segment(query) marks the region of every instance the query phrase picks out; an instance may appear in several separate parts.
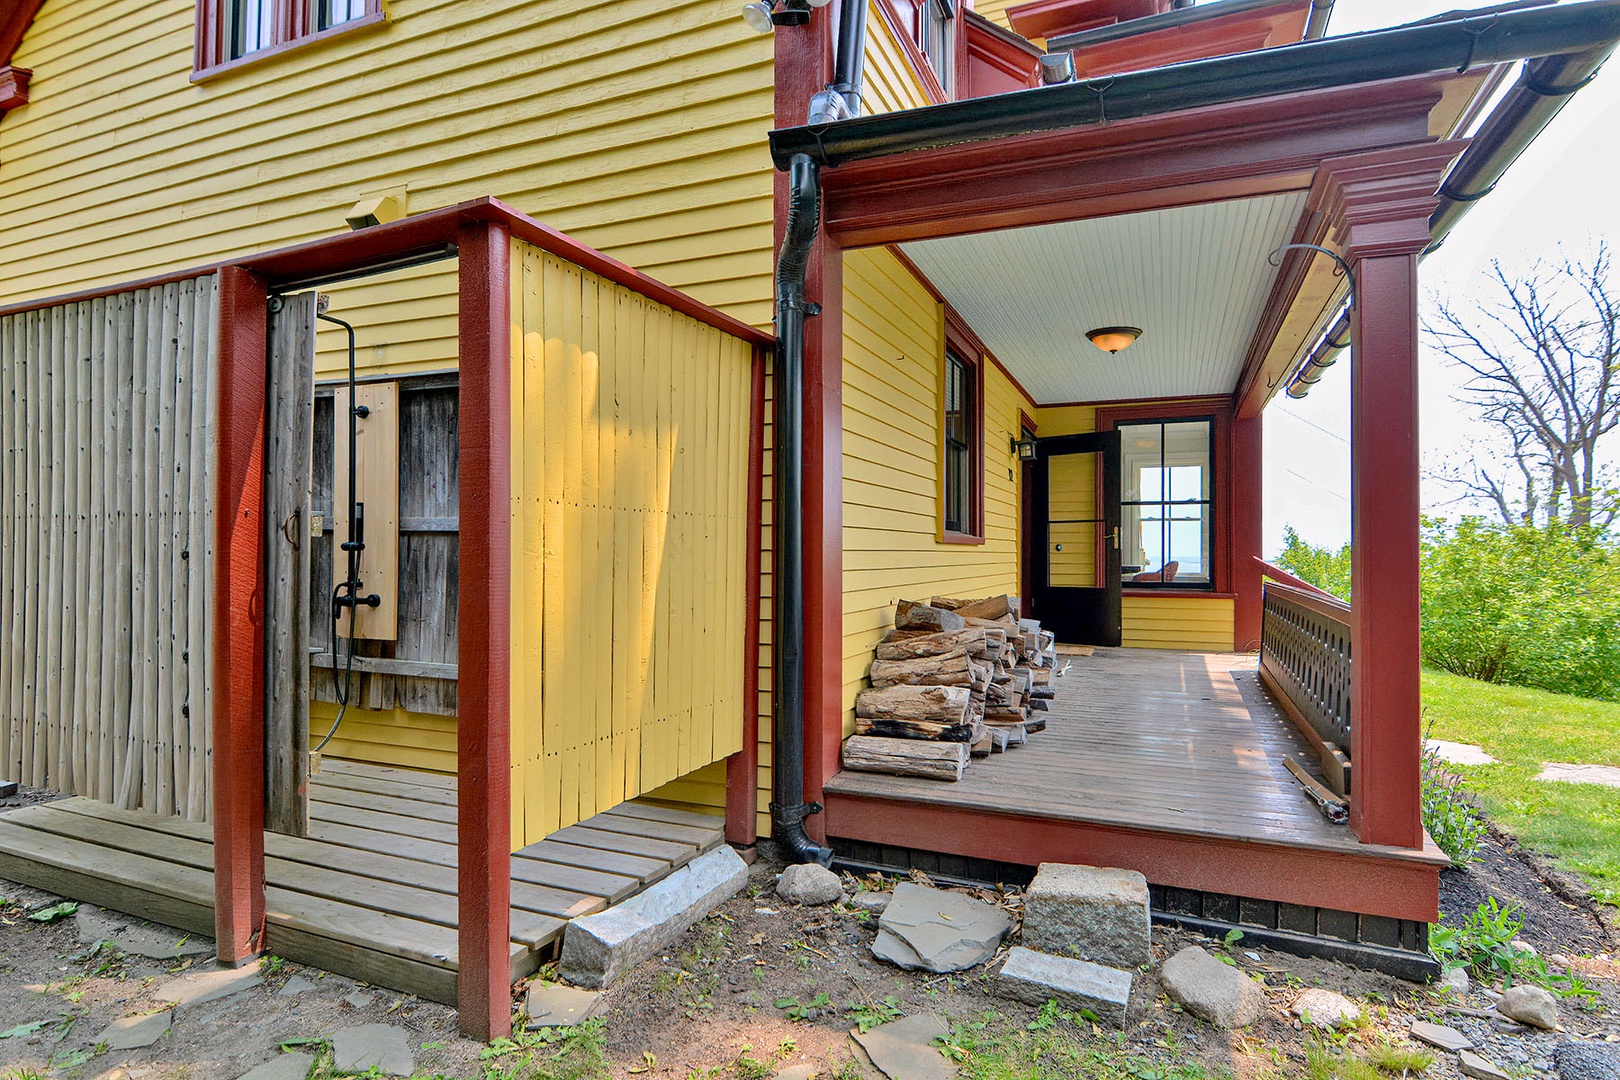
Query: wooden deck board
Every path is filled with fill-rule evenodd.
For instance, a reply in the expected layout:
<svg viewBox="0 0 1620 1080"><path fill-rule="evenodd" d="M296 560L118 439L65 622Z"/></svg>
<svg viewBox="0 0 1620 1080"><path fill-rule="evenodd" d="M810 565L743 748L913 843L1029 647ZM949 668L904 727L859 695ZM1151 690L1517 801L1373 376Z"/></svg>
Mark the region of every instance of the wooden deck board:
<svg viewBox="0 0 1620 1080"><path fill-rule="evenodd" d="M284 956L441 1001L454 1002L456 982L455 778L328 760L313 782L310 837L266 833L267 913L266 948ZM77 797L0 814L0 876L211 937L213 930L212 828L208 825L119 809ZM516 979L537 970L541 947L557 940L570 919L620 901L723 841L723 820L650 804L645 812L623 811L601 829L576 827L517 852L512 857L512 977Z"/></svg>
<svg viewBox="0 0 1620 1080"><path fill-rule="evenodd" d="M1293 754L1315 764L1305 745L1259 685L1249 656L1098 648L1092 656L1074 659L1067 675L1052 681L1058 695L1050 703L1045 731L1032 734L1026 747L972 763L959 783L844 771L826 785L828 793L869 796L1046 818L1340 850L1362 849L1347 827L1329 824L1308 801L1282 762Z"/></svg>

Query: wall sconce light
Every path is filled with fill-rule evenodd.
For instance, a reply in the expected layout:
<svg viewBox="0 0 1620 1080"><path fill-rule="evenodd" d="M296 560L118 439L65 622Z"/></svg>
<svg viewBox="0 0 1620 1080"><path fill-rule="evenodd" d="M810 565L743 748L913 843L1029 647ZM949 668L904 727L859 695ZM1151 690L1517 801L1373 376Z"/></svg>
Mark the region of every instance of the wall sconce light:
<svg viewBox="0 0 1620 1080"><path fill-rule="evenodd" d="M825 6L831 0L753 0L743 6L743 17L750 27L761 33L768 33L776 26L803 26L809 22L811 9Z"/></svg>
<svg viewBox="0 0 1620 1080"><path fill-rule="evenodd" d="M1029 462L1037 459L1037 444L1035 438L1010 438L1010 450L1020 462Z"/></svg>
<svg viewBox="0 0 1620 1080"><path fill-rule="evenodd" d="M1094 329L1087 332L1086 336L1096 347L1114 355L1133 344L1143 332L1140 328L1127 326L1112 326Z"/></svg>

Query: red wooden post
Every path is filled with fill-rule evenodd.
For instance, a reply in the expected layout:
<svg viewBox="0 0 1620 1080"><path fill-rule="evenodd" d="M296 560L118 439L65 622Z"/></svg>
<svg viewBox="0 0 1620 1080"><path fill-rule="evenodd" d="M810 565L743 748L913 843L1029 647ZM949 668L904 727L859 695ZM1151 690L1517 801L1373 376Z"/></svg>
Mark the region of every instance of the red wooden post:
<svg viewBox="0 0 1620 1080"><path fill-rule="evenodd" d="M1323 163L1338 239L1355 275L1356 301L1352 318L1352 758L1355 768L1350 825L1361 841L1416 849L1424 844L1420 801L1419 502L1417 256L1429 241L1428 220L1443 171L1466 144L1454 142L1367 153Z"/></svg>
<svg viewBox="0 0 1620 1080"><path fill-rule="evenodd" d="M751 405L747 500L749 517L746 535L744 675L741 750L726 759L726 840L733 845L752 848L758 837L758 758L761 584L766 361L764 349L756 346L753 356L751 378Z"/></svg>
<svg viewBox="0 0 1620 1080"><path fill-rule="evenodd" d="M842 738L842 302L842 250L823 229L812 250L806 281L806 297L821 305L821 312L806 321L803 414L803 500L805 801L821 801L824 782L837 772ZM829 8L820 10L805 28L779 28L775 35L776 86L775 117L779 127L804 123L810 97L828 83L832 69L832 22ZM776 243L781 245L788 193L786 174L777 172L775 190ZM814 839L825 842L825 817L816 814L805 821L806 832Z"/></svg>
<svg viewBox="0 0 1620 1080"><path fill-rule="evenodd" d="M1262 420L1258 417L1246 419L1234 417L1231 426L1231 518L1229 530L1231 588L1236 597L1234 605L1234 648L1238 651L1251 651L1259 648L1262 622L1261 573L1257 560L1263 553L1263 487Z"/></svg>
<svg viewBox="0 0 1620 1080"><path fill-rule="evenodd" d="M264 641L262 588L264 529L262 521L267 371L267 288L263 278L233 265L219 271L220 305L219 389L215 417L218 433L215 497L215 587L213 595L212 669L213 805L215 906L217 955L222 962L238 965L260 951L264 921Z"/></svg>
<svg viewBox="0 0 1620 1080"><path fill-rule="evenodd" d="M458 673L458 918L460 1030L465 1036L484 1041L510 1034L510 622L510 339L508 278L511 240L503 224L464 224L459 235L459 343L460 563Z"/></svg>

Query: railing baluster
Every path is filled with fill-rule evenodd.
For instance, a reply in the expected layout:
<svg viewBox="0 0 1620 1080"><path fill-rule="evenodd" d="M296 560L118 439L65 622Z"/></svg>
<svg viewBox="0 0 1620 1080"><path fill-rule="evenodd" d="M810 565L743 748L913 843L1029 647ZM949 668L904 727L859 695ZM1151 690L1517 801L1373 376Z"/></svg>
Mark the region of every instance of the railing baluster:
<svg viewBox="0 0 1620 1080"><path fill-rule="evenodd" d="M1351 719L1349 706L1352 656L1349 647L1350 606L1336 598L1269 581L1264 584L1261 664L1266 674L1322 740L1333 743L1346 753L1350 750Z"/></svg>

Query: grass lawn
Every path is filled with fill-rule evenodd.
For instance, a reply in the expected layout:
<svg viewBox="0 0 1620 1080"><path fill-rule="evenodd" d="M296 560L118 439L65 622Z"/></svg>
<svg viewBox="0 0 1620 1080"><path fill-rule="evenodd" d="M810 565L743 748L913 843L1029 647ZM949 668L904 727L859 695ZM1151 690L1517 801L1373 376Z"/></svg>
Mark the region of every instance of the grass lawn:
<svg viewBox="0 0 1620 1080"><path fill-rule="evenodd" d="M1620 906L1620 789L1596 785L1538 782L1533 779L1543 762L1555 761L1620 766L1620 704L1521 688L1497 686L1446 673L1426 670L1423 675L1424 720L1430 737L1480 745L1502 764L1472 767L1454 766L1491 818L1530 847L1553 857L1559 865L1588 879L1597 898Z"/></svg>

